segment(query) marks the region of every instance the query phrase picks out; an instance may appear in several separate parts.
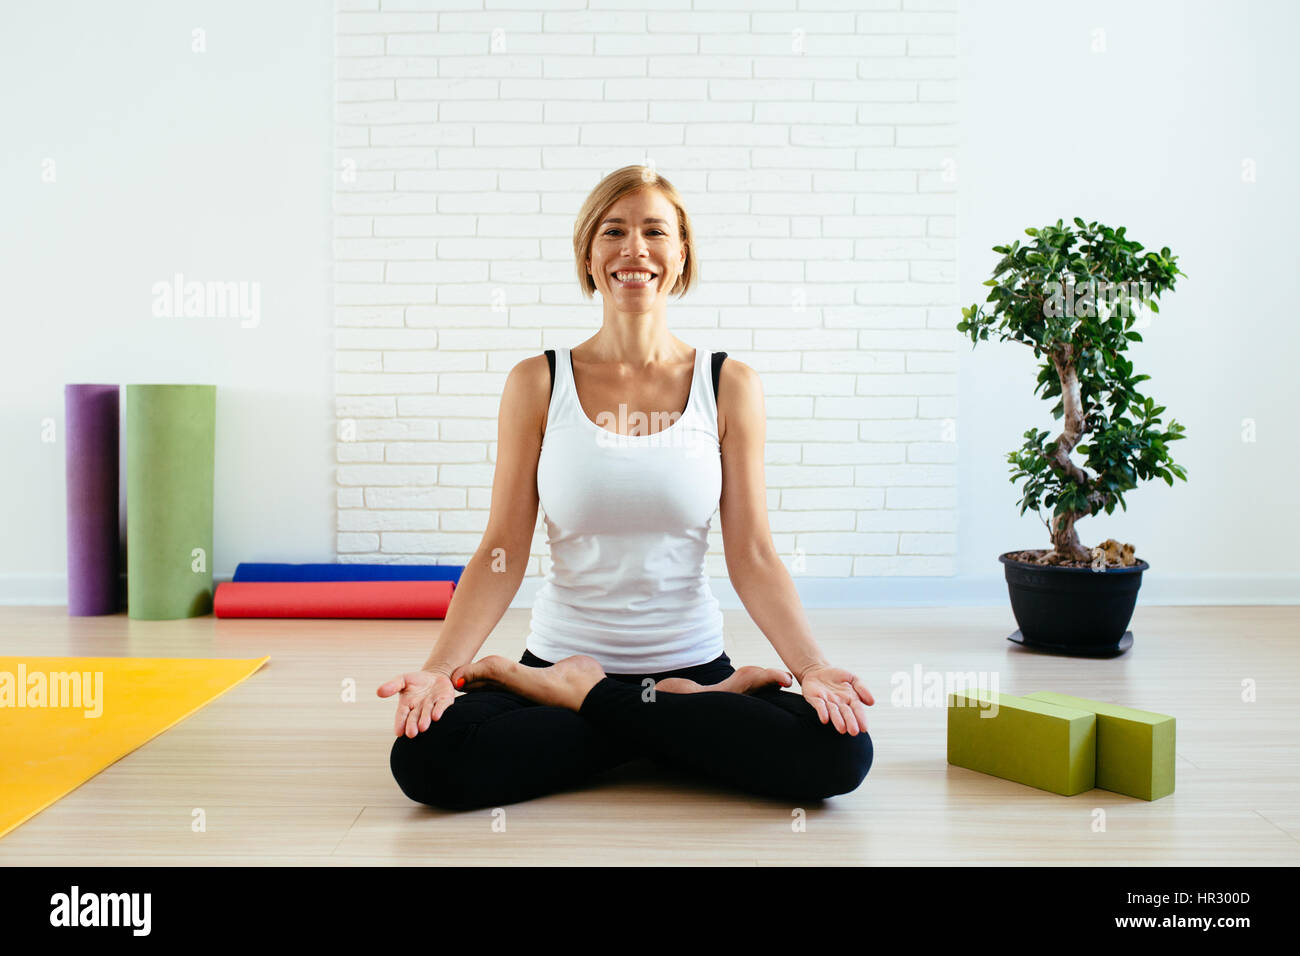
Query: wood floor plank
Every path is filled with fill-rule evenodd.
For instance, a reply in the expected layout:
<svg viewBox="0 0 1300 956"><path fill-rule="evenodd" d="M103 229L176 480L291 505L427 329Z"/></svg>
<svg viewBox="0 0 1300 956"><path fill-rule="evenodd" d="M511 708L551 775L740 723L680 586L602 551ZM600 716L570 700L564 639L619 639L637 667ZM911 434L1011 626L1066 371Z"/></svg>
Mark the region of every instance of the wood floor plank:
<svg viewBox="0 0 1300 956"><path fill-rule="evenodd" d="M173 865L609 864L654 865L1072 864L1106 866L1189 863L1288 865L1300 863L1300 741L1300 608L1270 607L1139 607L1132 623L1135 648L1114 660L1071 659L1026 652L1004 640L1016 627L1007 608L826 609L808 611L818 641L832 662L859 672L878 700L868 713L876 756L871 773L855 792L804 806L730 791L637 761L603 775L587 787L501 808L452 814L413 803L399 791L388 770L394 703L375 697L377 685L421 663L435 640L440 621L130 620L124 615L70 619L63 608L0 607L0 653L12 655L272 657L258 674L110 767L0 840L0 864ZM923 680L972 674L1013 695L1047 689L1172 714L1177 718L1177 791L1151 804L1098 789L1067 798L946 764L943 696L910 691L918 669ZM727 650L734 663L781 664L744 611L726 611ZM519 657L528 625L527 609L509 610L481 651ZM207 833L189 830L193 807L207 811ZM1097 810L1105 811L1105 832L1093 830Z"/></svg>

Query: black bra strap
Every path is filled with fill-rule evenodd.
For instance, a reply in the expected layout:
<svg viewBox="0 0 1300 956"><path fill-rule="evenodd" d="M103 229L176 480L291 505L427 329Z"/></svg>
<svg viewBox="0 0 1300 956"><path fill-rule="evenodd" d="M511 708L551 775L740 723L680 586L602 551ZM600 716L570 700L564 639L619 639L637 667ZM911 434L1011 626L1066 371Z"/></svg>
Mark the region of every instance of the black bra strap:
<svg viewBox="0 0 1300 956"><path fill-rule="evenodd" d="M546 349L545 353L550 371L551 383L550 393L553 398L554 383L555 379L556 353L555 349Z"/></svg>

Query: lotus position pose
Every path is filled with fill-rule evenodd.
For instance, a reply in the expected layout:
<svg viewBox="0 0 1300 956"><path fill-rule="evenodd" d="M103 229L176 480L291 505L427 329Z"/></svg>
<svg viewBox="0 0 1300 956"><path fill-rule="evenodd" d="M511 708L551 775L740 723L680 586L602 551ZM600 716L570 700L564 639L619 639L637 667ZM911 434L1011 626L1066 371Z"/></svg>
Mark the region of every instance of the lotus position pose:
<svg viewBox="0 0 1300 956"><path fill-rule="evenodd" d="M381 698L399 694L390 767L402 791L415 801L455 811L491 807L585 786L600 772L645 756L663 768L746 792L796 800L820 799L856 789L874 758L864 707L875 703L863 680L826 660L816 643L794 586L770 535L764 474L765 415L759 376L745 364L687 345L666 329L667 297L689 290L698 275L692 226L674 186L645 166L629 166L608 175L584 202L574 233L575 262L586 297L599 290L604 304L602 328L583 343L520 361L508 374L499 408L497 455L487 530L458 582L436 645L423 667L379 686ZM727 573L740 599L789 670L731 665L723 643L723 617L703 569L710 523L716 510L720 518ZM532 607L530 631L520 660L494 655L471 660L517 593L528 563L541 503L552 563Z"/></svg>

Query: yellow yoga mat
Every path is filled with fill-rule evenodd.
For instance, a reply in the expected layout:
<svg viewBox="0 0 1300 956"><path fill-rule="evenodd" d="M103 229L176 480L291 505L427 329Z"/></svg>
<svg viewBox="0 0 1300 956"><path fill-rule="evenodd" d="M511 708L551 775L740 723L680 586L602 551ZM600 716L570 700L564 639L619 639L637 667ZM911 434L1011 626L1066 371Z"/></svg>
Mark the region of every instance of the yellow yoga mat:
<svg viewBox="0 0 1300 956"><path fill-rule="evenodd" d="M256 672L270 658L248 659L0 657L0 834L0 838L130 752L175 725Z"/></svg>

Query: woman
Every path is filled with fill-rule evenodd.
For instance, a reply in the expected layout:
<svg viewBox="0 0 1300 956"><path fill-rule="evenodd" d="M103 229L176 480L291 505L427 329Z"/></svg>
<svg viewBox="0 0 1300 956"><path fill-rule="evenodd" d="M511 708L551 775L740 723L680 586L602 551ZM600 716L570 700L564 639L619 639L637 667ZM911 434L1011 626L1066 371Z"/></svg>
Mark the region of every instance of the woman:
<svg viewBox="0 0 1300 956"><path fill-rule="evenodd" d="M502 396L490 518L482 542L459 581L437 644L422 669L383 684L379 697L400 693L390 763L397 782L410 799L451 810L497 806L580 786L601 770L641 757L744 791L785 798L816 799L854 790L870 769L873 755L864 706L875 702L862 680L826 660L815 643L792 580L772 542L767 518L763 455L765 420L760 383L753 369L732 359L711 375L713 364L666 328L667 296L688 291L698 276L692 227L675 187L646 167L630 165L611 174L594 189L580 212L574 235L575 259L586 297L599 290L605 303L602 328L579 346L521 361L509 374ZM733 666L723 649L722 616L702 568L713 511L720 516L728 575L748 611L790 670ZM469 662L516 594L528 561L540 502L545 515L553 566L534 603L526 649L518 662L496 655ZM800 694L781 689L798 678Z"/></svg>

